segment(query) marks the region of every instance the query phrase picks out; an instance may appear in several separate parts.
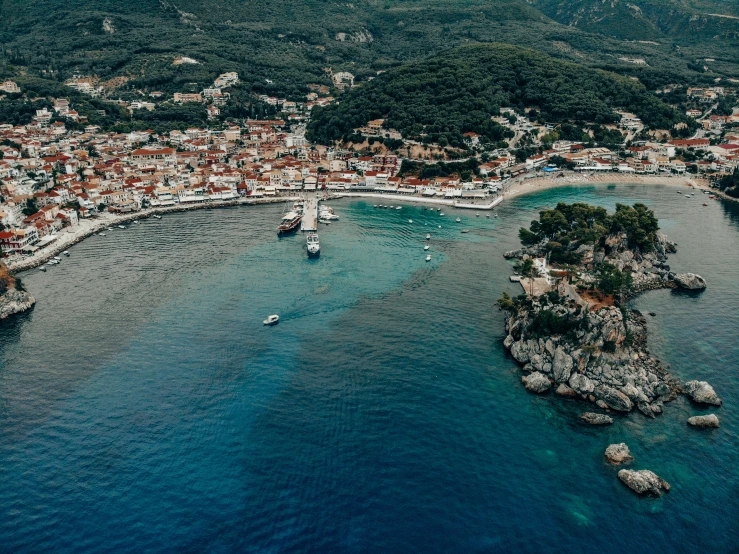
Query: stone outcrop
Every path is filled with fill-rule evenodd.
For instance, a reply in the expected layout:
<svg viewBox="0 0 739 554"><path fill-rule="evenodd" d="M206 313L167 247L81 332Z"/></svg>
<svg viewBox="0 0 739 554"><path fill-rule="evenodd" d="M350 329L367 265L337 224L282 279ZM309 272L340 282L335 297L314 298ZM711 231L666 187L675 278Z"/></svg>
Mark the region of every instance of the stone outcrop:
<svg viewBox="0 0 739 554"><path fill-rule="evenodd" d="M708 428L720 428L719 418L714 414L709 414L707 415L695 416L691 417L687 420L688 424L695 427Z"/></svg>
<svg viewBox="0 0 739 554"><path fill-rule="evenodd" d="M558 395L578 398L597 404L601 409L627 412L637 409L649 417L662 413L664 403L674 398L679 386L654 357L649 355L646 345L646 322L640 313L611 306L589 311L573 303L542 306L535 298L530 308L523 308L507 320L506 327L508 334L504 341L512 356L528 372L540 374L534 378L534 384L526 387L544 388L545 381L553 385ZM531 322L540 310L551 310L555 316L569 320L574 330L566 336L555 335L540 337L527 333Z"/></svg>
<svg viewBox="0 0 739 554"><path fill-rule="evenodd" d="M636 493L643 495L652 494L650 495L661 496L662 492L670 490L670 485L663 479L658 476L650 470L631 470L623 469L618 472L618 478L627 486Z"/></svg>
<svg viewBox="0 0 739 554"><path fill-rule="evenodd" d="M605 451L605 458L610 464L617 465L628 462L633 461L633 458L628 447L625 443L621 443L617 444L612 444L607 447Z"/></svg>
<svg viewBox="0 0 739 554"><path fill-rule="evenodd" d="M692 273L682 273L673 275L673 281L681 288L691 290L701 290L705 289L707 285L705 280L699 275Z"/></svg>
<svg viewBox="0 0 739 554"><path fill-rule="evenodd" d="M693 401L703 404L708 404L718 406L722 406L722 400L719 398L710 384L704 381L693 380L685 383L684 387L685 391Z"/></svg>
<svg viewBox="0 0 739 554"><path fill-rule="evenodd" d="M12 315L26 311L32 308L35 304L35 300L31 295L24 291L20 291L16 289L8 289L4 295L0 296L0 320L4 319Z"/></svg>
<svg viewBox="0 0 739 554"><path fill-rule="evenodd" d="M613 423L613 419L609 416L604 414L600 414L592 412L586 412L580 415L580 419L591 425L610 425Z"/></svg>
<svg viewBox="0 0 739 554"><path fill-rule="evenodd" d="M548 391L552 385L547 376L539 372L534 372L527 376L523 376L522 380L527 390L540 394Z"/></svg>

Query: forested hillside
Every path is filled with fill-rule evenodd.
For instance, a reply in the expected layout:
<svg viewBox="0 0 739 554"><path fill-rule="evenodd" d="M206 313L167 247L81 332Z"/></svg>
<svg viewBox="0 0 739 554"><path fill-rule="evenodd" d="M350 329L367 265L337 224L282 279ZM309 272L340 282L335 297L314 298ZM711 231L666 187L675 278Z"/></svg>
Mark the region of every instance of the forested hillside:
<svg viewBox="0 0 739 554"><path fill-rule="evenodd" d="M180 90L190 82L202 86L224 71L238 71L250 91L296 98L305 94L305 83L329 83L326 68L351 71L360 82L383 70L467 43L503 42L530 47L557 57L638 77L652 88L668 82L691 82L739 73L736 56L718 62L714 72L705 73L695 57L715 46L725 52L731 39L726 33L714 38L714 29L685 41L680 49L671 41L644 43L624 40L617 28L622 22L615 19L611 30L591 26L580 30L551 0L537 0L531 5L521 0L212 0L76 0L4 0L0 5L0 77L26 73L62 81L74 73L99 77L103 81L120 76L127 77L126 88ZM199 64L173 65L173 61L182 55L194 58ZM645 59L645 64L634 65L632 58Z"/></svg>
<svg viewBox="0 0 739 554"><path fill-rule="evenodd" d="M521 112L525 109L536 109L540 121L552 123L574 122L580 124L587 122L603 124L619 121L614 109L623 108L638 115L651 128L671 129L687 119L631 79L555 59L532 50L506 45L494 44L461 47L419 63L410 64L391 70L364 86L345 95L339 104L317 110L309 127L311 137L322 144L348 137L352 129L365 125L369 120L385 118L387 127L399 130L405 138L461 145L463 132L475 132L495 142L503 138L504 128L491 121L491 116L498 115L501 107L512 107Z"/></svg>

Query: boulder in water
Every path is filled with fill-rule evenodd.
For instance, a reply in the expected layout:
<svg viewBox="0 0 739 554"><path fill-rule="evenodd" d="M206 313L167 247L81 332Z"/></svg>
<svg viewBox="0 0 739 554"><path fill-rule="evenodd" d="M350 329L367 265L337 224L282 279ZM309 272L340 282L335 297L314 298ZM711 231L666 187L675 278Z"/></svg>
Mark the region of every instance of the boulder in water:
<svg viewBox="0 0 739 554"><path fill-rule="evenodd" d="M717 406L721 406L723 401L719 398L710 384L704 381L693 380L685 383L685 391L692 399L694 401L698 403L709 404Z"/></svg>
<svg viewBox="0 0 739 554"><path fill-rule="evenodd" d="M612 444L608 446L605 452L605 457L608 462L614 465L619 465L623 463L631 461L634 459L631 455L628 446L624 443L617 444Z"/></svg>
<svg viewBox="0 0 739 554"><path fill-rule="evenodd" d="M701 290L705 289L707 285L705 280L699 275L692 273L682 273L680 274L675 274L673 280L679 287L690 290Z"/></svg>
<svg viewBox="0 0 739 554"><path fill-rule="evenodd" d="M715 414L709 414L707 415L695 416L691 417L687 420L689 425L696 427L707 428L719 428L720 424L719 419Z"/></svg>
<svg viewBox="0 0 739 554"><path fill-rule="evenodd" d="M543 393L549 390L552 386L550 380L542 373L538 372L534 372L527 376L523 376L522 380L527 390L537 393Z"/></svg>
<svg viewBox="0 0 739 554"><path fill-rule="evenodd" d="M627 486L636 493L643 495L648 494L652 494L656 496L660 496L663 490L669 492L671 485L650 470L631 470L623 469L618 472L618 478Z"/></svg>
<svg viewBox="0 0 739 554"><path fill-rule="evenodd" d="M565 397L576 397L578 393L567 385L561 382L555 391L557 395Z"/></svg>
<svg viewBox="0 0 739 554"><path fill-rule="evenodd" d="M600 385L594 388L594 394L597 399L602 401L614 410L627 412L632 410L633 406L632 401L623 393L613 388L606 385Z"/></svg>

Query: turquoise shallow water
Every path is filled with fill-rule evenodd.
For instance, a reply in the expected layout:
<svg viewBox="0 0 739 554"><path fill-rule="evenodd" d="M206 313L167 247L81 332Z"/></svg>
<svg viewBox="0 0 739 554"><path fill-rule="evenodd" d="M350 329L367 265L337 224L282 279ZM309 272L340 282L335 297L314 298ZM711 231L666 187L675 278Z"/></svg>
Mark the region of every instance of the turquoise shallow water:
<svg viewBox="0 0 739 554"><path fill-rule="evenodd" d="M229 209L173 215L75 245L71 258L47 273L29 272L23 280L40 302L34 311L0 326L0 543L5 551L101 552L236 551L416 551L515 552L732 551L739 550L737 400L738 323L739 207L683 197L672 187L571 187L520 198L501 206L497 220L445 209L445 217L409 205L400 210L376 210L367 202L334 202L342 222L321 229L322 257L308 261L301 236L278 240L274 233L280 207ZM649 322L653 351L683 379L708 379L724 399L721 430L701 432L686 428L686 417L703 412L682 399L671 404L662 418L649 422L636 413L606 429L583 427L576 419L584 404L528 394L520 384L520 371L502 349L503 321L493 304L503 289L516 293L503 252L517 245L516 230L535 217L537 208L575 199L614 208L616 202L642 201L657 211L664 231L680 245L670 264L677 270L696 270L708 280L709 290L698 296L657 290L637 298L636 308L657 313ZM626 441L636 458L634 467L652 469L674 485L671 493L660 499L639 499L623 487L601 457L607 444ZM260 322L269 313L281 313L282 323L267 330ZM432 232L432 262L424 262L425 232Z"/></svg>

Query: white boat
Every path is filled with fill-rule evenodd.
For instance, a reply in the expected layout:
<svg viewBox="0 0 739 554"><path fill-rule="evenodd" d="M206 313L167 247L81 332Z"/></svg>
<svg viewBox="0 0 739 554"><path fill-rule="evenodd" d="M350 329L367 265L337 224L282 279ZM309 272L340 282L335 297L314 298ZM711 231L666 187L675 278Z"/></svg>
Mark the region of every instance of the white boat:
<svg viewBox="0 0 739 554"><path fill-rule="evenodd" d="M429 234L426 235L426 240L430 240L431 239L431 235Z"/></svg>
<svg viewBox="0 0 739 554"><path fill-rule="evenodd" d="M54 260L53 259L49 261L47 265L58 265L60 261Z"/></svg>
<svg viewBox="0 0 739 554"><path fill-rule="evenodd" d="M399 206L395 208L397 210L401 210L402 208L402 206Z"/></svg>
<svg viewBox="0 0 739 554"><path fill-rule="evenodd" d="M414 222L412 221L414 220L410 219L407 221L411 224Z"/></svg>
<svg viewBox="0 0 739 554"><path fill-rule="evenodd" d="M47 271L46 267L42 266L39 269L44 272L46 272Z"/></svg>
<svg viewBox="0 0 739 554"><path fill-rule="evenodd" d="M424 247L424 251L426 251L430 249L430 246L429 245L425 245Z"/></svg>
<svg viewBox="0 0 739 554"><path fill-rule="evenodd" d="M476 213L476 217L479 217L481 215L478 213Z"/></svg>
<svg viewBox="0 0 739 554"><path fill-rule="evenodd" d="M685 195L686 198L691 198L691 196L689 195Z"/></svg>
<svg viewBox="0 0 739 554"><path fill-rule="evenodd" d="M490 215L486 215L486 218L490 218Z"/></svg>
<svg viewBox="0 0 739 554"><path fill-rule="evenodd" d="M322 210L319 214L319 220L330 221L339 220L339 216L333 213L332 211Z"/></svg>
<svg viewBox="0 0 739 554"><path fill-rule="evenodd" d="M279 315L273 314L275 315L271 315L266 319L263 322L264 325L269 326L276 325L279 321Z"/></svg>
<svg viewBox="0 0 739 554"><path fill-rule="evenodd" d="M494 217L497 218L498 216L497 212L495 215L494 213Z"/></svg>
<svg viewBox="0 0 739 554"><path fill-rule="evenodd" d="M429 253L426 257L425 261L426 259L426 263L427 262L431 261L431 256Z"/></svg>
<svg viewBox="0 0 739 554"><path fill-rule="evenodd" d="M115 229L112 227L107 228L108 231L112 231Z"/></svg>
<svg viewBox="0 0 739 554"><path fill-rule="evenodd" d="M469 230L468 229L464 229L460 232L464 234L469 233Z"/></svg>
<svg viewBox="0 0 739 554"><path fill-rule="evenodd" d="M392 205L390 205L389 208L392 209L395 207Z"/></svg>
<svg viewBox="0 0 739 554"><path fill-rule="evenodd" d="M99 236L103 236L102 237L106 236L105 233L99 233Z"/></svg>
<svg viewBox="0 0 739 554"><path fill-rule="evenodd" d="M121 229L126 229L126 227L122 225L119 225L118 228Z"/></svg>
<svg viewBox="0 0 739 554"><path fill-rule="evenodd" d="M68 256L70 256L70 252L69 251L65 251L64 250L63 255Z"/></svg>
<svg viewBox="0 0 739 554"><path fill-rule="evenodd" d="M320 252L320 247L318 235L314 233L310 233L307 238L307 252L309 257L315 257L319 256Z"/></svg>
<svg viewBox="0 0 739 554"><path fill-rule="evenodd" d="M437 208L437 211L440 212L441 210L441 208Z"/></svg>
<svg viewBox="0 0 739 554"><path fill-rule="evenodd" d="M461 220L458 216L458 218L456 218L456 222L459 223L461 222Z"/></svg>
<svg viewBox="0 0 739 554"><path fill-rule="evenodd" d="M60 262L61 260L61 258L57 256L55 256L51 258L53 260L57 262Z"/></svg>
<svg viewBox="0 0 739 554"><path fill-rule="evenodd" d="M438 215L443 216L445 215L443 212Z"/></svg>
<svg viewBox="0 0 739 554"><path fill-rule="evenodd" d="M440 224L438 227L440 230L442 228Z"/></svg>
<svg viewBox="0 0 739 554"><path fill-rule="evenodd" d="M154 218L158 219L162 219L162 216L158 215L153 215Z"/></svg>

